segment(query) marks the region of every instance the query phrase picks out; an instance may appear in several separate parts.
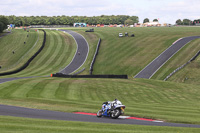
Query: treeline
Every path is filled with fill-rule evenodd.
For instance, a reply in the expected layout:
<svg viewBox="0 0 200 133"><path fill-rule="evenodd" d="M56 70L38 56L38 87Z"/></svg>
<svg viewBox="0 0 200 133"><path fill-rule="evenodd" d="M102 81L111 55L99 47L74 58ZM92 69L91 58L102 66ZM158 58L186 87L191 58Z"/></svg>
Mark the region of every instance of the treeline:
<svg viewBox="0 0 200 133"><path fill-rule="evenodd" d="M7 29L7 25L9 24L8 18L4 16L0 16L0 33L4 32L3 31L3 30Z"/></svg>
<svg viewBox="0 0 200 133"><path fill-rule="evenodd" d="M111 24L125 24L126 19L127 20L131 21L131 23L137 23L139 22L139 18L136 16L120 15L114 16L116 15L109 16L105 15L89 17L85 16L64 16L66 15L59 16L55 16L51 17L47 16L29 16L31 17L23 16L16 16L12 15L7 17L9 21L10 24L15 24L15 26L21 26L38 25L72 25L77 22L81 22L86 23L91 25L102 24L108 25Z"/></svg>
<svg viewBox="0 0 200 133"><path fill-rule="evenodd" d="M176 22L177 25L193 25L200 24L200 19L197 19L193 21L189 19L182 19L184 20L178 19Z"/></svg>

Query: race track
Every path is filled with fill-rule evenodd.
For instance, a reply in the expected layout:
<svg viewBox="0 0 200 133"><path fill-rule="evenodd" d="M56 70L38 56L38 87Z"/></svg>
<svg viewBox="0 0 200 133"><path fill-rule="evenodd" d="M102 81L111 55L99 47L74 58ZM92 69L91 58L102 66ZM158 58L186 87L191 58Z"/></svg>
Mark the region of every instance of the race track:
<svg viewBox="0 0 200 133"><path fill-rule="evenodd" d="M59 30L69 34L75 39L77 46L77 50L72 61L71 62L71 63L62 70L59 72L65 74L67 75L72 73L78 69L83 65L87 58L89 51L89 46L85 38L81 35L75 32L68 30Z"/></svg>
<svg viewBox="0 0 200 133"><path fill-rule="evenodd" d="M174 43L167 49L162 53L155 59L149 64L141 71L133 78L143 78L150 79L164 64L174 55L182 48L188 43L193 40L199 38L200 38L200 36L190 36L192 37L188 37L182 38L178 40Z"/></svg>
<svg viewBox="0 0 200 133"><path fill-rule="evenodd" d="M69 113L54 111L42 110L25 108L21 107L12 106L4 105L0 105L0 115L9 116L21 117L32 118L46 119L53 120L75 121L88 122L104 123L121 124L127 124L142 125L159 126L163 126L182 127L187 127L200 128L200 125L184 124L172 123L148 121L141 120L125 119L114 119L102 117L103 118L98 118L95 116L85 115L79 114Z"/></svg>
<svg viewBox="0 0 200 133"><path fill-rule="evenodd" d="M124 124L144 125L159 126L163 126L184 127L189 127L200 128L200 125L187 124L169 123L165 122L147 121L141 120L125 119L121 119L99 118L95 117L97 116L92 116L79 114L69 113L54 111L42 110L26 108L13 106L4 105L0 105L0 115L9 116L21 117L32 118L45 119L56 120L73 121L92 122L103 123ZM151 63L142 71L135 77L139 78L150 78L163 63L160 62L165 62L175 53L182 47L186 44L192 40L200 37L199 36L197 37L190 37L182 39L178 41L164 52L157 58ZM66 30L60 30L66 32L73 36L76 41L78 47L75 55L71 63L65 68L61 71L59 71L65 74L69 74L73 72L82 66L87 58L89 50L89 48L88 44L84 38L84 37L79 34L72 31ZM7 78L5 79L0 79L0 84L6 82L14 80L21 79L22 78ZM33 78L31 77L21 77L24 78ZM147 72L150 71L149 73Z"/></svg>

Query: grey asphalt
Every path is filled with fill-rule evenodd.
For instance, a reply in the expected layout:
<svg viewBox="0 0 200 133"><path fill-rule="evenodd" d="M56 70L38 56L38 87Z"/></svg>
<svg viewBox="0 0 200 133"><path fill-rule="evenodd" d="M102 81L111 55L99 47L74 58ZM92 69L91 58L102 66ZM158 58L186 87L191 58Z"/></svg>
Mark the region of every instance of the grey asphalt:
<svg viewBox="0 0 200 133"><path fill-rule="evenodd" d="M187 127L200 128L200 125L186 124L171 123L161 122L155 122L138 120L126 119L115 119L107 118L101 117L103 118L97 118L96 116L92 116L86 115L69 113L54 111L43 110L26 108L22 107L11 106L5 105L0 105L0 115L9 116L19 117L32 118L42 119L55 120L73 121L88 122L103 123L122 124L129 124L140 125L159 126L163 126L182 127Z"/></svg>
<svg viewBox="0 0 200 133"><path fill-rule="evenodd" d="M67 75L72 73L78 69L83 65L87 58L89 50L89 46L86 40L83 36L78 33L68 30L61 30L59 31L63 31L69 34L75 39L77 46L77 50L73 59L69 65L64 68L64 69L60 71L60 73L67 74Z"/></svg>
<svg viewBox="0 0 200 133"><path fill-rule="evenodd" d="M150 79L164 64L175 54L183 47L188 43L193 40L199 38L200 38L200 36L192 36L190 37L186 37L181 39L176 42L166 50L162 53L155 59L149 64L141 71L133 78L143 78Z"/></svg>

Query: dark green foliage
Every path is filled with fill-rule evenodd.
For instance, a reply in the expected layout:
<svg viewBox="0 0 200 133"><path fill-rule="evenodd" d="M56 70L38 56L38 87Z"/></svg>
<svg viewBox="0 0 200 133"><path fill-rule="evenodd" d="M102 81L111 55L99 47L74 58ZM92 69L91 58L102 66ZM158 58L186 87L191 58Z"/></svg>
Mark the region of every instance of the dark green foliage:
<svg viewBox="0 0 200 133"><path fill-rule="evenodd" d="M4 32L3 31L3 25L4 25L1 21L0 24L0 33Z"/></svg>
<svg viewBox="0 0 200 133"><path fill-rule="evenodd" d="M4 16L0 16L0 33L4 31L3 30L7 29L7 25L9 24L8 19Z"/></svg>
<svg viewBox="0 0 200 133"><path fill-rule="evenodd" d="M153 22L158 22L158 19L154 19Z"/></svg>
<svg viewBox="0 0 200 133"><path fill-rule="evenodd" d="M143 22L144 23L149 22L149 19L147 18L145 18Z"/></svg>
<svg viewBox="0 0 200 133"><path fill-rule="evenodd" d="M176 22L177 25L182 25L182 20L180 19L179 18Z"/></svg>
<svg viewBox="0 0 200 133"><path fill-rule="evenodd" d="M38 25L73 25L73 23L78 22L82 22L93 25L100 24L106 24L104 25L113 24L124 24L127 19L133 21L133 23L137 23L139 22L139 18L136 16L120 15L114 16L116 15L108 16L104 15L98 16L89 17L85 16L71 16L71 17L63 15L61 16L55 16L51 17L47 16L35 16L25 17L27 16L22 17L18 17L11 15L13 16L8 16L9 22L16 25L17 26L21 26Z"/></svg>

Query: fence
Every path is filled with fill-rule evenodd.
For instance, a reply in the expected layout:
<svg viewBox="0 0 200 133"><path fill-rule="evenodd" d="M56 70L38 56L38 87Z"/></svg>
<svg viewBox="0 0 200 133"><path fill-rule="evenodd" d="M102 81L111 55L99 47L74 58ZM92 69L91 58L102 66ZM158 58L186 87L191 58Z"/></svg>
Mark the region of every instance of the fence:
<svg viewBox="0 0 200 133"><path fill-rule="evenodd" d="M57 74L52 74L52 77L56 77L69 78L107 78L122 79L128 79L128 76L126 75L67 75L60 73L55 73Z"/></svg>
<svg viewBox="0 0 200 133"><path fill-rule="evenodd" d="M98 54L99 49L101 41L101 38L100 38L97 45L96 51L94 55L93 59L91 63L90 70L90 75L92 75L93 69L94 64L97 56Z"/></svg>
<svg viewBox="0 0 200 133"><path fill-rule="evenodd" d="M170 77L183 68L188 64L193 61L200 55L200 51L198 51L195 55L195 56L191 58L188 62L183 65L175 70L167 76L164 80L165 81L169 79Z"/></svg>
<svg viewBox="0 0 200 133"><path fill-rule="evenodd" d="M44 36L43 43L39 50L27 61L24 65L17 69L12 71L1 73L0 72L0 76L9 75L17 73L23 70L27 67L28 67L28 66L33 59L42 51L45 45L46 41L46 33L43 29L42 31L44 32Z"/></svg>

